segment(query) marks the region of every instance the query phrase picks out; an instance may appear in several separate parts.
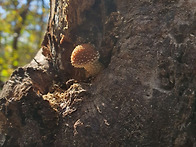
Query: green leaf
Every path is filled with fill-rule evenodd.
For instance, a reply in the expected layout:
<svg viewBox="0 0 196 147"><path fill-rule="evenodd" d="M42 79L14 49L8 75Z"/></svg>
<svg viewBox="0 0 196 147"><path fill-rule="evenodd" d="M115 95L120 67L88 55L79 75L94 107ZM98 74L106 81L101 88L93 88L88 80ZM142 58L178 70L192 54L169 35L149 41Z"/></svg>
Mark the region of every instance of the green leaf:
<svg viewBox="0 0 196 147"><path fill-rule="evenodd" d="M0 58L0 64L3 64L4 62L3 58Z"/></svg>
<svg viewBox="0 0 196 147"><path fill-rule="evenodd" d="M13 61L13 66L17 67L18 65L18 61L14 60L16 61Z"/></svg>
<svg viewBox="0 0 196 147"><path fill-rule="evenodd" d="M1 71L1 75L4 77L8 77L9 75L8 71L4 69Z"/></svg>

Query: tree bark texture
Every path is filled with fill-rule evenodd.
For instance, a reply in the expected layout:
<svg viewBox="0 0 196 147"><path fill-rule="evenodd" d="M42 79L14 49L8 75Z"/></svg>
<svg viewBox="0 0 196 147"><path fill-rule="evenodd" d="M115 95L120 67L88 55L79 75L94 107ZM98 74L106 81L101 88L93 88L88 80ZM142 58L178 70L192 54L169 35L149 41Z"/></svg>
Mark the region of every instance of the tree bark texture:
<svg viewBox="0 0 196 147"><path fill-rule="evenodd" d="M14 71L12 75L5 85L0 96L0 114L1 118L0 123L0 145L5 146L66 146L70 147L77 146L91 146L95 147L102 146L149 146L147 147L160 146L191 147L196 145L196 75L196 2L189 0L185 1L181 0L139 0L141 1L127 0L51 0L50 7L50 17L48 23L48 27L42 44L42 48L31 63ZM100 62L106 67L97 76L88 78L85 75L85 70L72 67L70 60L70 56L75 46L84 43L89 43L95 46L100 54Z"/></svg>

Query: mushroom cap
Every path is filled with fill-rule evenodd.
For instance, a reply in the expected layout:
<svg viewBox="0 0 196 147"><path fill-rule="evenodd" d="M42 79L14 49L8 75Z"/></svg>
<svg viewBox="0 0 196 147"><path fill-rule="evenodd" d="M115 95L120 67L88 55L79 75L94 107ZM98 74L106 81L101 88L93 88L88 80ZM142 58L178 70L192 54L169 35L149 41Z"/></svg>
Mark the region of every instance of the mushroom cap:
<svg viewBox="0 0 196 147"><path fill-rule="evenodd" d="M72 53L71 58L71 62L74 67L75 67L81 68L88 64L92 64L99 59L99 55L100 56L98 51L96 51L94 47L92 45L88 44L84 44L76 46Z"/></svg>

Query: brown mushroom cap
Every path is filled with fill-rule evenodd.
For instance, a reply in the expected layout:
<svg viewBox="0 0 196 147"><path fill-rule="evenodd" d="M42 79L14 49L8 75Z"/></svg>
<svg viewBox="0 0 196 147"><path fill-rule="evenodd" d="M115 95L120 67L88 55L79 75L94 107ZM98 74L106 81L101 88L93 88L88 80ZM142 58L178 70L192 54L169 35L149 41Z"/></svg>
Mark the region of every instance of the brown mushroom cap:
<svg viewBox="0 0 196 147"><path fill-rule="evenodd" d="M74 67L83 68L83 66L87 65L85 64L89 64L93 63L98 60L100 55L99 56L99 52L95 50L95 49L92 45L88 44L84 44L76 46L72 53L71 58L71 62Z"/></svg>

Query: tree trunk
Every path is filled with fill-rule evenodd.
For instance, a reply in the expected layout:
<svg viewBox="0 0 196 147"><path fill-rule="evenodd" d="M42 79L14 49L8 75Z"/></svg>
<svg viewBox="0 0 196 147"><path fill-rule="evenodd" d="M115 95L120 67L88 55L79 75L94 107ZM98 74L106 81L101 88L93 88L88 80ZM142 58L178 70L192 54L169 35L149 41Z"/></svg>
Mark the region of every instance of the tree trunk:
<svg viewBox="0 0 196 147"><path fill-rule="evenodd" d="M25 5L23 9L21 9L21 12L20 10L19 14L22 19L22 22L17 21L19 22L16 21L18 20L15 20L16 24L14 29L14 33L16 34L13 38L13 42L12 46L14 50L17 50L18 48L18 41L21 35L21 31L23 26L24 26L26 20L27 14L29 11L30 4L32 1L33 0L28 0L26 6ZM16 7L15 9L17 9Z"/></svg>
<svg viewBox="0 0 196 147"><path fill-rule="evenodd" d="M162 146L189 147L196 146L196 115L196 102L195 98L196 84L196 35L196 2L189 0L185 1L177 0L174 1L166 0L149 1L145 0L136 1L132 0L64 0L60 1L56 0L51 0L50 7L50 16L47 31L42 44L42 48L31 63L14 71L8 82L5 84L0 96L0 129L1 133L0 138L0 145L5 146L82 146L147 146L151 147L156 146ZM71 65L70 57L75 45L90 43L100 52L100 61L105 67L100 73L93 77L86 77L84 69L75 68Z"/></svg>

